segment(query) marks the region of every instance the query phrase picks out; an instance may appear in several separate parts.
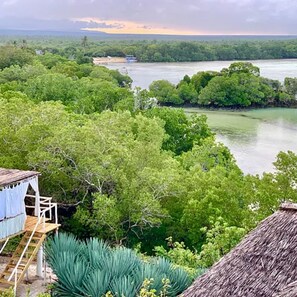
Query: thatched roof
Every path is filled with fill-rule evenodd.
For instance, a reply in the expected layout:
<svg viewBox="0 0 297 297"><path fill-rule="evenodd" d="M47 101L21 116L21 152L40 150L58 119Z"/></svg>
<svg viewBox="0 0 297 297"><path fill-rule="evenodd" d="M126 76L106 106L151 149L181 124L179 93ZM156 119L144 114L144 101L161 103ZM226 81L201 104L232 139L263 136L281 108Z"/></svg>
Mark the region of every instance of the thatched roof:
<svg viewBox="0 0 297 297"><path fill-rule="evenodd" d="M14 184L32 177L39 175L41 173L34 171L25 171L21 170L11 169L0 168L0 188L9 185Z"/></svg>
<svg viewBox="0 0 297 297"><path fill-rule="evenodd" d="M297 282L293 282L287 286L278 294L273 295L273 297L296 297L297 295Z"/></svg>
<svg viewBox="0 0 297 297"><path fill-rule="evenodd" d="M285 203L279 208L281 209L260 223L258 227L251 232L231 251L192 284L183 294L184 297L215 297L242 296L246 297L297 296L297 294L293 295L279 295L291 283L297 281L297 204Z"/></svg>

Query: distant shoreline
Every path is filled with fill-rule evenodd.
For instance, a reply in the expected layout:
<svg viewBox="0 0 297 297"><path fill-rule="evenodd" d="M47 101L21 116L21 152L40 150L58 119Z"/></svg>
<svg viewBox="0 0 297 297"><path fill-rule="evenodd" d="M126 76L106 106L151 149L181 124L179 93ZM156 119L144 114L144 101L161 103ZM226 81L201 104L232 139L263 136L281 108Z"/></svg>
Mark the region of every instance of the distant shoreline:
<svg viewBox="0 0 297 297"><path fill-rule="evenodd" d="M258 58L260 59L240 59L220 60L207 60L187 61L176 61L172 62L162 61L136 61L132 63L154 64L166 64L175 63L179 64L184 63L189 63L210 62L248 62L267 61L271 61L276 60L280 61L285 60L293 60L297 61L297 58L266 58L268 59L263 58ZM125 57L93 57L93 63L96 65L101 65L124 64L129 64L126 59Z"/></svg>
<svg viewBox="0 0 297 297"><path fill-rule="evenodd" d="M96 65L103 65L117 63L127 63L126 58L122 57L95 57L97 58L93 58L93 63Z"/></svg>

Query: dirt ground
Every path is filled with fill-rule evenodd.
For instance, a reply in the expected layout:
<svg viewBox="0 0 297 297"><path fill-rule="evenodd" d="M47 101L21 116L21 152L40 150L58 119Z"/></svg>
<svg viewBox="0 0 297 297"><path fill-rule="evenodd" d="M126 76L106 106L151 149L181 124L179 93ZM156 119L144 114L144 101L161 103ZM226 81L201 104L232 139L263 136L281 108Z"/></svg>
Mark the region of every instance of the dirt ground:
<svg viewBox="0 0 297 297"><path fill-rule="evenodd" d="M47 291L48 285L55 281L55 277L52 271L48 266L46 269L46 280L43 279L36 276L36 263L33 263L28 270L28 279L26 276L20 285L18 287L17 293L17 297L35 297L40 293L42 293ZM7 257L0 257L0 273L4 268L6 263L8 262L9 258Z"/></svg>
<svg viewBox="0 0 297 297"><path fill-rule="evenodd" d="M122 57L102 57L100 58L94 58L93 61L95 65L102 65L112 63L126 63L126 59Z"/></svg>

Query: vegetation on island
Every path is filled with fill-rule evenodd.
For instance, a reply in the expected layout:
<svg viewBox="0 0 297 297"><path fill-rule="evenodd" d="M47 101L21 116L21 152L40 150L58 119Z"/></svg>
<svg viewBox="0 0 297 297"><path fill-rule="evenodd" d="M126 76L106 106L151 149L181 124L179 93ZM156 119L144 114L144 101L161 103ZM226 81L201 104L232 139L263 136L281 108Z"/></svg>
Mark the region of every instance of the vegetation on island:
<svg viewBox="0 0 297 297"><path fill-rule="evenodd" d="M242 102L264 98L261 94L273 94L268 99L295 94L296 80L287 79L286 89L260 77L257 68L247 63L234 64L220 73L203 73L183 80L177 88L162 84L147 90L131 90L131 78L103 67L97 67L83 60L70 61L56 54L37 55L27 48L0 48L0 167L36 170L41 172L40 185L43 195L53 196L58 205L63 230L72 233L82 241L91 237L105 240L111 246L124 246L149 256L163 257L192 276L197 267L203 269L208 268L238 243L240 239L260 221L275 211L283 200L297 201L297 155L292 152L280 152L276 160L274 173L265 173L261 176L244 175L227 147L216 141L215 135L208 126L206 116L187 117L182 109L155 106L150 99L151 91L159 99L165 97L189 98L187 88L198 90L207 103L211 92L217 92L217 88L231 88L235 94L242 94ZM100 272L92 275L81 273L89 269L88 265L79 264L74 255L71 261L57 260L61 266L70 261L74 266L67 272L74 276L72 285L81 281L91 290L97 290L91 278L99 278ZM117 249L134 256L136 263L135 252L121 248ZM88 244L82 243L74 246L78 251ZM87 260L80 254L82 263ZM91 281L82 278L87 275ZM144 279L137 283L137 289ZM13 60L6 58L13 55ZM155 279L152 286L157 284Z"/></svg>
<svg viewBox="0 0 297 297"><path fill-rule="evenodd" d="M283 86L279 81L266 78L260 76L260 69L249 62L234 62L229 67L223 69L219 72L209 71L199 72L191 77L187 75L176 85L164 80L154 81L149 87L152 96L156 97L160 103L168 105L177 105L188 104L206 107L223 107L228 108L232 107L239 108L249 107L282 106L296 106L297 78L286 78Z"/></svg>

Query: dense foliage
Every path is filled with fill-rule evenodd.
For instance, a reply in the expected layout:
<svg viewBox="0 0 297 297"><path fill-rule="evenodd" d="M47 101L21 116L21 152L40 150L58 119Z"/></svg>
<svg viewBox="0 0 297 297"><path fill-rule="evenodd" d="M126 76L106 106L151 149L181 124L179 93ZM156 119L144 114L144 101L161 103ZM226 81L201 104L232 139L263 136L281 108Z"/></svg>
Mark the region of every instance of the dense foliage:
<svg viewBox="0 0 297 297"><path fill-rule="evenodd" d="M118 71L109 70L104 67L95 67L90 64L78 64L73 61L65 61L55 58L59 56L48 54L47 61L43 60L44 56L35 57L31 64L27 64L22 67L19 64L11 65L2 69L0 64L0 90L7 91L20 91L27 95L36 102L47 101L60 101L71 109L77 113L90 113L103 110L116 108L116 103L124 102L134 97L129 88L132 81L128 76L120 74ZM17 49L23 52L24 49Z"/></svg>
<svg viewBox="0 0 297 297"><path fill-rule="evenodd" d="M154 81L149 88L152 96L156 97L160 103L172 105L189 104L201 106L220 107L237 107L260 106L277 106L296 105L297 102L295 97L297 92L297 78L286 78L284 86L278 81L260 77L260 69L248 62L234 62L228 68L221 69L221 72L199 72L191 77L186 75L176 86L165 80Z"/></svg>
<svg viewBox="0 0 297 297"><path fill-rule="evenodd" d="M253 40L223 40L223 38L215 40L203 40L199 41L157 40L105 40L99 37L91 36L85 36L84 38L78 37L69 38L61 37L48 37L38 38L30 37L18 39L17 37L13 38L1 38L5 41L17 45L30 47L63 56L63 57L75 59L79 62L85 62L92 57L100 57L115 56L124 57L127 55L134 55L141 62L177 62L200 61L229 60L244 60L267 59L297 58L297 39L289 39L277 40L277 38L269 40L265 40L260 38Z"/></svg>
<svg viewBox="0 0 297 297"><path fill-rule="evenodd" d="M0 167L27 169L33 169L41 172L40 184L43 194L51 196L59 203L59 212L64 229L72 232L81 238L95 237L107 240L112 244L122 244L132 247L140 243L142 252L153 254L153 249L158 246L167 247L164 255L172 260L177 259L166 245L166 238L174 236L173 241L184 244L175 253L188 254L187 247L196 253L198 264L203 267L209 266L237 243L241 237L261 220L276 210L282 200L297 201L297 156L292 152L280 153L275 164L276 172L259 176L243 175L228 148L217 142L204 117L187 117L181 109L154 107L148 91L137 91L133 93L130 88L131 79L115 71L67 60L57 54L33 55L25 64L8 65L0 71ZM201 94L218 79L226 80L216 88L232 85L234 92L241 92L245 102L254 96L261 99L262 93L284 94L278 82L262 79L257 68L249 64L237 63L217 74L212 72L198 73L191 78L187 77L171 91L184 100L196 92ZM291 97L295 94L296 81L287 79L286 90ZM156 85L154 91L163 96L163 90ZM253 89L250 97L245 97L250 85ZM239 89L238 84L242 79L243 83ZM176 260L181 266L183 261Z"/></svg>
<svg viewBox="0 0 297 297"><path fill-rule="evenodd" d="M103 241L95 239L91 239L86 242L79 241L70 235L61 234L48 241L46 248L46 253L48 261L58 279L53 291L55 296L86 296L95 297L102 296L109 292L115 296L132 297L139 296L142 285L146 280L152 279L151 289L155 290L156 294L160 294L163 288L164 280L168 280L168 287L166 292L166 296L176 296L183 292L191 283L192 279L182 268L175 267L167 260L163 258L149 258L142 260L134 251L122 247L112 248L108 247Z"/></svg>

